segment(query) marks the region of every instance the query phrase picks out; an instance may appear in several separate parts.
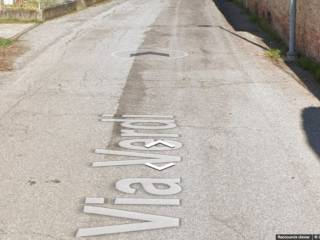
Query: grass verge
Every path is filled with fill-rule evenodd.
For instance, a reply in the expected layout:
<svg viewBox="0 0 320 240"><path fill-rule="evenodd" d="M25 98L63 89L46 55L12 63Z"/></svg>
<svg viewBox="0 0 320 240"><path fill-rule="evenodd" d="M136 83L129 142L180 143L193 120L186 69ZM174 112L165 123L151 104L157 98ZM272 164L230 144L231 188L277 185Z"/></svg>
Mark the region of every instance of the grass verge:
<svg viewBox="0 0 320 240"><path fill-rule="evenodd" d="M13 44L13 40L2 38L0 38L0 48L4 48L9 46Z"/></svg>

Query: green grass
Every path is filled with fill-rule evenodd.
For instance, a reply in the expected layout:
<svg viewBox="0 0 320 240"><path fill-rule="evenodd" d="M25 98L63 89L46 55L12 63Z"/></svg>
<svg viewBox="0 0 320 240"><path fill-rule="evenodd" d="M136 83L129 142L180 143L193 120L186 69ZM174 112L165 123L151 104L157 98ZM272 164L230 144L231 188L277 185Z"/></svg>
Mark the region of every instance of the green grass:
<svg viewBox="0 0 320 240"><path fill-rule="evenodd" d="M233 2L237 5L241 7L243 7L243 2L240 0L232 0L232 2Z"/></svg>
<svg viewBox="0 0 320 240"><path fill-rule="evenodd" d="M304 56L299 56L297 60L298 65L305 70L311 72L318 81L320 81L320 64L315 61L314 60Z"/></svg>
<svg viewBox="0 0 320 240"><path fill-rule="evenodd" d="M0 38L0 48L8 47L9 46L13 44L13 40L8 39Z"/></svg>
<svg viewBox="0 0 320 240"><path fill-rule="evenodd" d="M257 25L258 21L258 17L257 16L253 14L249 14L249 21L253 23L256 23Z"/></svg>
<svg viewBox="0 0 320 240"><path fill-rule="evenodd" d="M265 19L258 16L257 15L250 12L249 9L246 9L243 3L243 1L239 0L227 0L234 3L243 9L245 13L248 17L249 21L257 25L260 29L262 31L268 35L272 41L276 43L277 47L278 48L272 48L268 50L265 52L265 56L275 61L279 61L285 52L286 52L287 48L286 44L284 43L278 34L272 27Z"/></svg>
<svg viewBox="0 0 320 240"><path fill-rule="evenodd" d="M278 61L280 60L282 55L282 51L279 49L271 48L273 49L270 49L265 52L265 56L271 59L271 60Z"/></svg>

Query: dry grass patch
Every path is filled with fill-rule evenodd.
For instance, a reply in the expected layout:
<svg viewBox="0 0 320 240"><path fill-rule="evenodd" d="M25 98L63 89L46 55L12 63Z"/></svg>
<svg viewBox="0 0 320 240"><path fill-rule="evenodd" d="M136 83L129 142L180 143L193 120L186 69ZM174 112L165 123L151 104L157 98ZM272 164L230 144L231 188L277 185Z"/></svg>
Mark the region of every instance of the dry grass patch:
<svg viewBox="0 0 320 240"><path fill-rule="evenodd" d="M25 50L25 49L20 42L15 42L11 40L7 41L3 40L4 41L0 41L0 71L12 71L13 69L13 65L16 58L22 54Z"/></svg>

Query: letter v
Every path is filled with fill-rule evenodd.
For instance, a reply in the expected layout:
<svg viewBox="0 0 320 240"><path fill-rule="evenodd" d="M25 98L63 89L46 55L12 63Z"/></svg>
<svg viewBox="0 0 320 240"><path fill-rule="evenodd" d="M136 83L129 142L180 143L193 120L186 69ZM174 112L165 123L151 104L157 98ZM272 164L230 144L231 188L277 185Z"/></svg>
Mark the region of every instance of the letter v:
<svg viewBox="0 0 320 240"><path fill-rule="evenodd" d="M106 208L89 206L85 206L84 211L85 213L116 217L136 220L145 221L141 223L128 224L105 226L101 227L83 228L78 229L76 237L81 237L98 236L112 234L120 233L141 231L168 228L179 227L180 223L180 218L175 218L156 215L146 214L115 209Z"/></svg>
<svg viewBox="0 0 320 240"><path fill-rule="evenodd" d="M156 154L149 154L137 152L119 151L110 150L104 149L95 149L95 154L112 155L113 155L135 157L143 158L143 159L121 160L111 161L97 162L93 162L92 166L95 167L106 167L113 166L134 165L145 165L145 163L150 163L154 164L161 163L166 163L179 162L181 161L181 157L177 156L164 155Z"/></svg>

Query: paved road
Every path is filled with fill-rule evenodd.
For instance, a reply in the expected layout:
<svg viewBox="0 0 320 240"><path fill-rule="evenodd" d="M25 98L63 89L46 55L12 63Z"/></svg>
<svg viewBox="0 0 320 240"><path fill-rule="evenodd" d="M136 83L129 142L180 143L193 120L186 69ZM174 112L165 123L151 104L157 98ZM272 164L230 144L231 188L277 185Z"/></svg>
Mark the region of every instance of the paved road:
<svg viewBox="0 0 320 240"><path fill-rule="evenodd" d="M148 0L120 1L109 4L102 4L78 13L45 23L23 36L22 41L31 49L16 62L16 72L1 74L0 97L0 152L1 160L0 177L0 240L59 240L80 239L140 240L145 239L162 240L166 239L185 240L275 239L276 233L319 233L320 205L319 124L320 117L318 100L295 80L289 70L284 71L264 57L261 40L248 33L235 31L215 5L210 0ZM144 165L144 161L154 163L154 167L165 167L169 163L176 164L161 171ZM153 143L152 139L165 141L170 147L159 144L148 148L144 146ZM140 198L143 205L134 205L126 198ZM120 198L130 204L121 205Z"/></svg>

